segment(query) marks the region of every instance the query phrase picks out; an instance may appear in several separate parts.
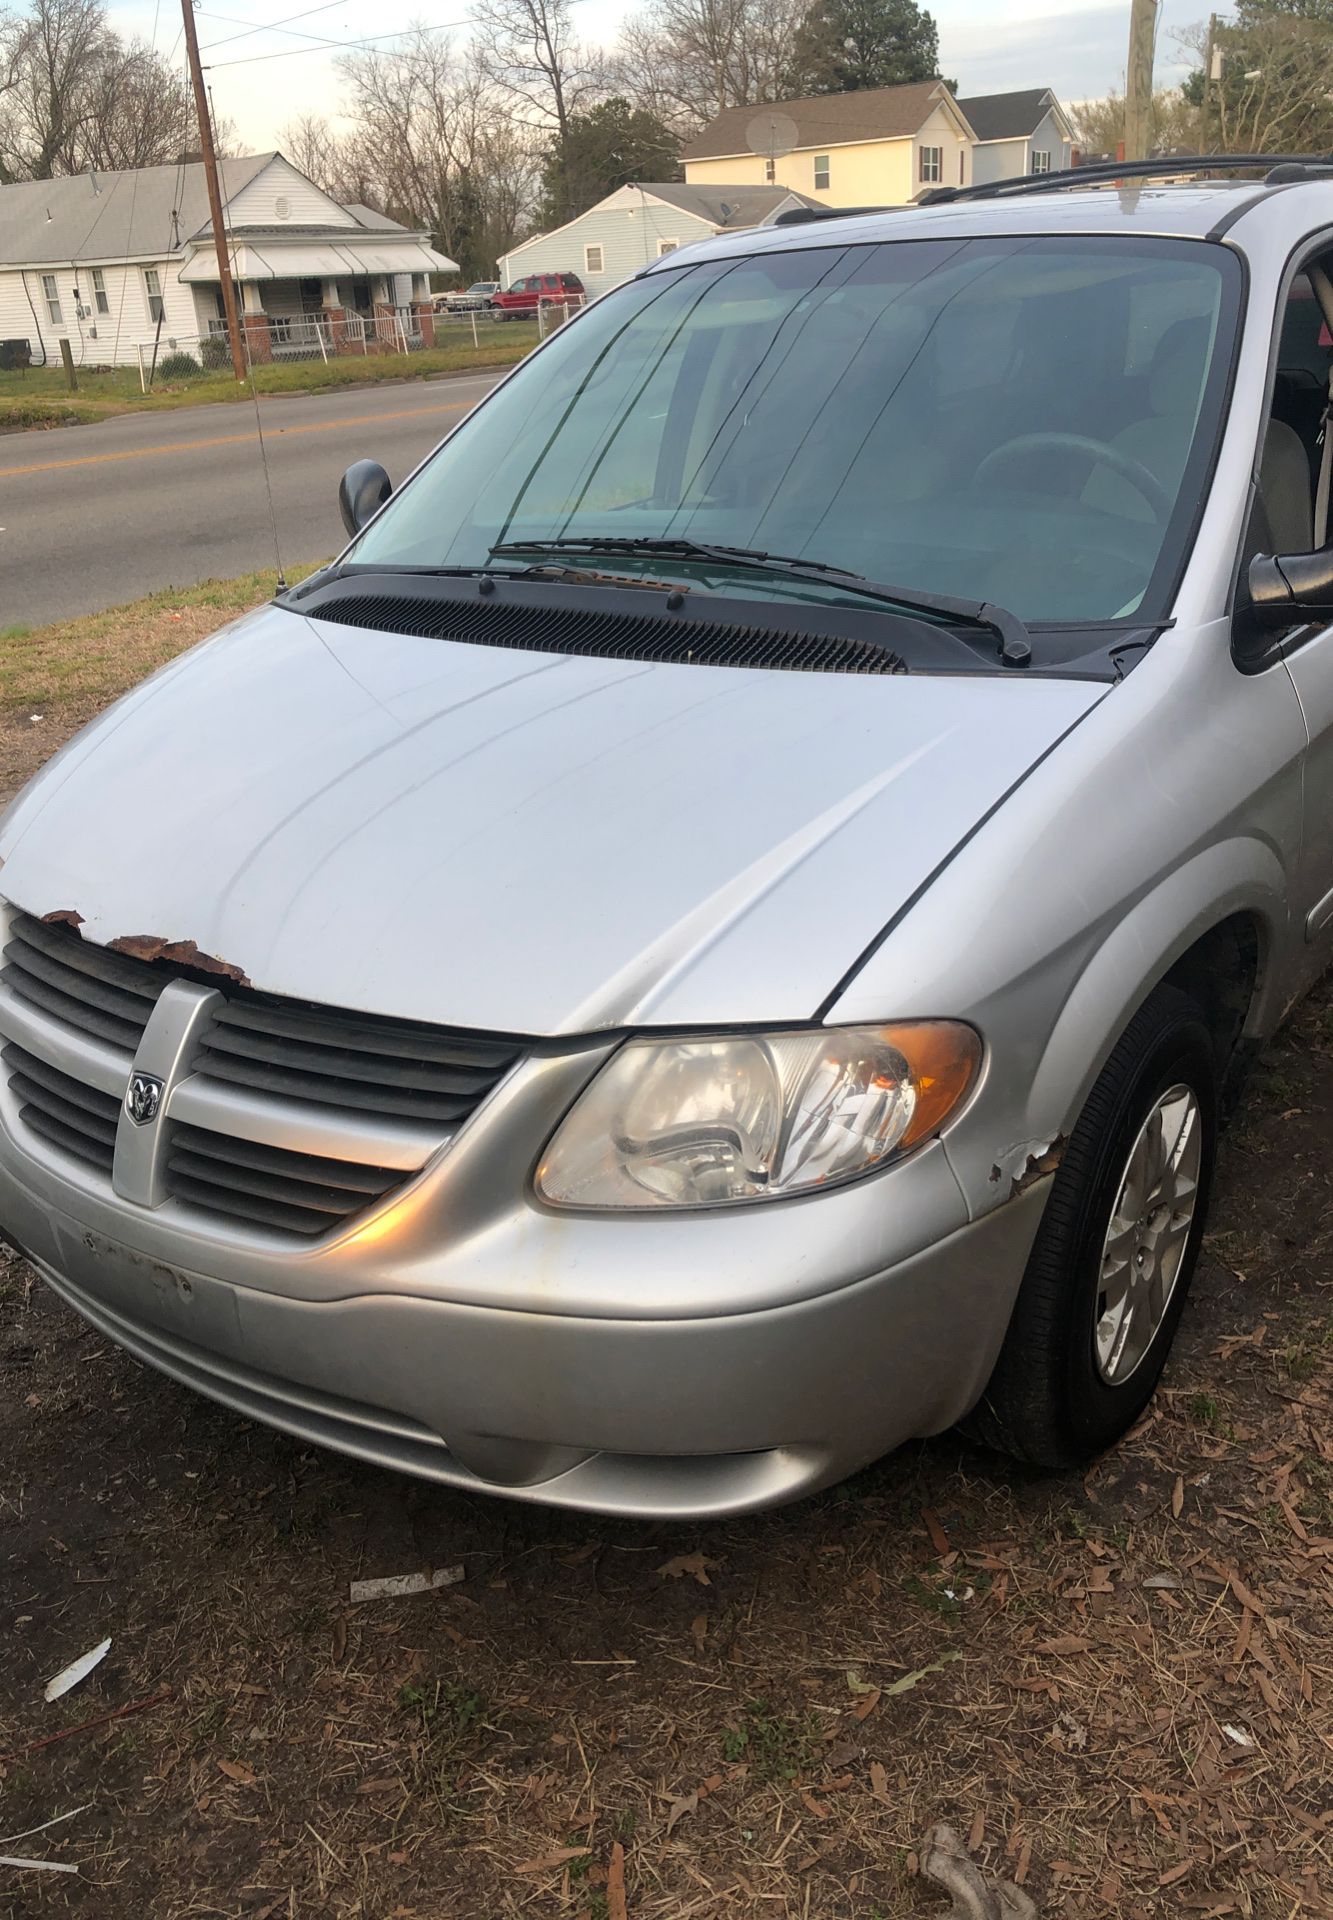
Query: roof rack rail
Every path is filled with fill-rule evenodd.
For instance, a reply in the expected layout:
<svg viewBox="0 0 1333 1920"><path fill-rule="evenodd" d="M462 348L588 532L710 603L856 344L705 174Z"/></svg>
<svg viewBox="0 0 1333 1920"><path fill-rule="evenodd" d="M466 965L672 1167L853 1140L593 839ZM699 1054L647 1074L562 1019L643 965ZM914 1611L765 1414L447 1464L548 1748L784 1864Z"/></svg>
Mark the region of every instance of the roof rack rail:
<svg viewBox="0 0 1333 1920"><path fill-rule="evenodd" d="M1264 185L1279 185L1328 175L1333 169L1333 155L1179 154L1138 161L1110 161L1090 163L1046 174L1018 176L961 187L945 186L929 189L914 202L920 207L1033 193L1067 191L1081 186L1168 177L1202 171L1221 172L1264 171Z"/></svg>
<svg viewBox="0 0 1333 1920"><path fill-rule="evenodd" d="M771 222L772 226L788 226L829 219L851 217L900 210L885 205L852 207L804 206L787 209L776 215Z"/></svg>

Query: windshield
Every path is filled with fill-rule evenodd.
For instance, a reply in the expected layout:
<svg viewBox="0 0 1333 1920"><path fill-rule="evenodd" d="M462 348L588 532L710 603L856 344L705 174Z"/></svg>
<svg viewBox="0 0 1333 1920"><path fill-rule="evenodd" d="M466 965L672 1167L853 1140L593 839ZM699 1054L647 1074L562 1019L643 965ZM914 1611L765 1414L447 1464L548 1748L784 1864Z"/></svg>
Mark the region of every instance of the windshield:
<svg viewBox="0 0 1333 1920"><path fill-rule="evenodd" d="M1236 329L1241 269L1223 246L1147 238L1076 236L922 241L778 251L657 271L613 292L558 335L464 423L346 556L356 565L487 566L501 541L679 539L757 549L838 567L905 588L997 602L1025 620L1070 623L1163 616L1212 459ZM615 564L690 582L695 590L755 596L755 579L657 554Z"/></svg>

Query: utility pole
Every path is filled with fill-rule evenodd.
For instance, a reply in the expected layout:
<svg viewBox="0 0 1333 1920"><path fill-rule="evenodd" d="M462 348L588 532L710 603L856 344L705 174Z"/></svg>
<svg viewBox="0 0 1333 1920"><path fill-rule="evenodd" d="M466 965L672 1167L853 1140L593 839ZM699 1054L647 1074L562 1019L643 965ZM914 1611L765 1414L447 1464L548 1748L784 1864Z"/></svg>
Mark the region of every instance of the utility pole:
<svg viewBox="0 0 1333 1920"><path fill-rule="evenodd" d="M1131 13L1125 108L1125 160L1148 159L1152 102L1157 0L1131 0Z"/></svg>
<svg viewBox="0 0 1333 1920"><path fill-rule="evenodd" d="M1213 139L1214 117L1213 108L1219 97L1219 83L1222 77L1223 51L1218 41L1219 16L1214 13L1210 16L1205 61L1202 106L1202 148L1209 151L1208 142ZM1221 146L1221 131L1219 123L1215 146L1210 150L1219 151Z"/></svg>
<svg viewBox="0 0 1333 1920"><path fill-rule="evenodd" d="M248 377L224 225L222 201L207 93L203 78L193 10L193 0L182 0L184 33L199 126L200 140L221 289L235 377L242 384Z"/></svg>

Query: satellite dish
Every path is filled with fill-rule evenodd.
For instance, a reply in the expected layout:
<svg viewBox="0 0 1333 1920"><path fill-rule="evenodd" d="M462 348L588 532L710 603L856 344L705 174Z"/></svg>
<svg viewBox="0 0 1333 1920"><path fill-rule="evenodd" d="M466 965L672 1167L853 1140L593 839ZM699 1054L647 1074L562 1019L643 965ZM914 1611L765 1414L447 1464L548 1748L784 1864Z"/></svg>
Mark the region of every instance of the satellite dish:
<svg viewBox="0 0 1333 1920"><path fill-rule="evenodd" d="M755 115L747 125L746 136L750 151L774 162L792 151L799 139L799 130L794 120L787 114L774 110L765 110Z"/></svg>

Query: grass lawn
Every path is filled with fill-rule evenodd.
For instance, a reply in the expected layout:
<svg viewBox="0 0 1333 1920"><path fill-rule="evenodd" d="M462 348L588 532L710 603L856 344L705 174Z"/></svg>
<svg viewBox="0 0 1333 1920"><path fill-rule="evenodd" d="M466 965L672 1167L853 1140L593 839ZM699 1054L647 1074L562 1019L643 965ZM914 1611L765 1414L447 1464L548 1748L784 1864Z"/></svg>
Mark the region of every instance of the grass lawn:
<svg viewBox="0 0 1333 1920"><path fill-rule="evenodd" d="M138 366L78 370L78 391L70 394L60 365L0 372L0 432L92 422L132 411L152 411L249 398L249 385L239 386L229 372L210 372L157 386L148 394L141 393ZM428 377L439 374L513 364L539 343L537 326L524 323L478 324L478 347L473 347L470 330L460 332L457 341L412 354L350 355L328 360L287 362L254 368L255 387L261 394L314 392L330 388Z"/></svg>

